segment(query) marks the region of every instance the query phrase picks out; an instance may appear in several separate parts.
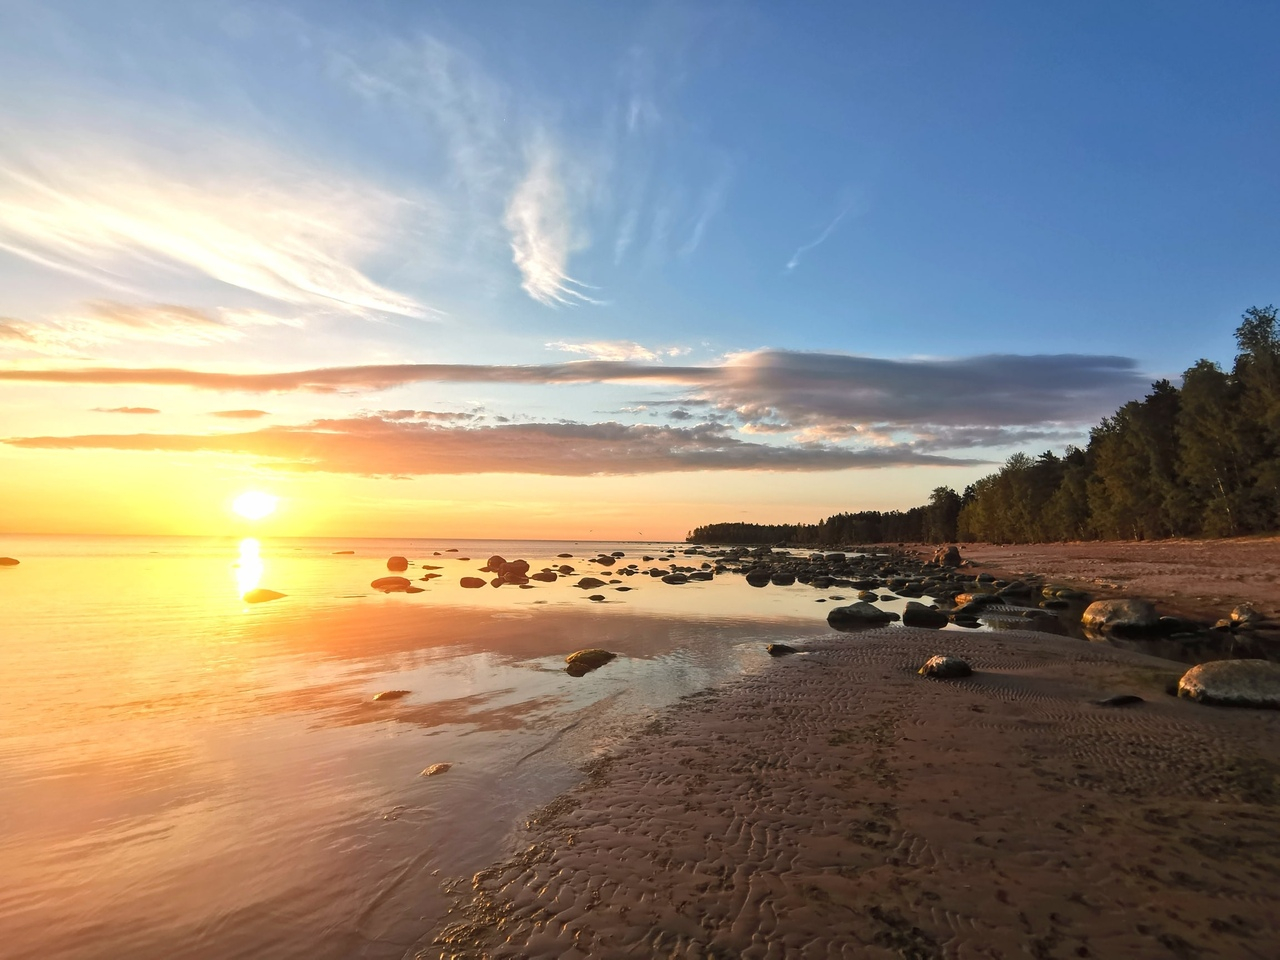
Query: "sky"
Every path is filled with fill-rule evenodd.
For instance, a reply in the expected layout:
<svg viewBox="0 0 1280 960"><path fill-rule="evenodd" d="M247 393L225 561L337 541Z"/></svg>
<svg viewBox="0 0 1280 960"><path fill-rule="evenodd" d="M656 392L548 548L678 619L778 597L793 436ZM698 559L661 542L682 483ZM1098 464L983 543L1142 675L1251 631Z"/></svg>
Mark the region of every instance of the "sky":
<svg viewBox="0 0 1280 960"><path fill-rule="evenodd" d="M1280 31L1280 6L1267 2L1004 3L503 2L0 1L0 533L240 534L249 523L228 505L250 489L278 497L278 509L253 528L275 535L666 539L711 521L812 522L837 511L909 509L943 484L961 490L1011 455L1086 443L1090 425L1203 357L1229 364L1242 311L1280 300L1280 78L1267 51Z"/></svg>

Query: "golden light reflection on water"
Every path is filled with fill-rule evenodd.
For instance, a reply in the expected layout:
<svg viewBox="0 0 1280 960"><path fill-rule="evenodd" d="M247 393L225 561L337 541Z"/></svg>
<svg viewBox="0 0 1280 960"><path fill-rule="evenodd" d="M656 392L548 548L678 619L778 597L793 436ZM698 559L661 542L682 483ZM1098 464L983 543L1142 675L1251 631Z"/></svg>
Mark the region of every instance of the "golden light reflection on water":
<svg viewBox="0 0 1280 960"><path fill-rule="evenodd" d="M238 595L242 596L260 585L265 569L265 565L260 552L260 542L255 538L246 538L239 543L239 561L233 565L237 587Z"/></svg>

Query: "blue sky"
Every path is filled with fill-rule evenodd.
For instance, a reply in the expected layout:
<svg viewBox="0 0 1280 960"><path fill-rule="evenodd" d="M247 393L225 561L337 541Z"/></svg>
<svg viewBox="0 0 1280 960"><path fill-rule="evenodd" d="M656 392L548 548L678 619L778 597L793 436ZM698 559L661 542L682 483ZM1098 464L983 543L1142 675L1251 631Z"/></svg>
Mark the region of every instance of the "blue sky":
<svg viewBox="0 0 1280 960"><path fill-rule="evenodd" d="M1265 3L898 3L30 3L5 0L0 14L0 375L0 436L31 443L2 453L21 466L30 449L120 449L137 458L210 450L252 470L419 476L442 471L439 444L468 472L547 476L734 473L730 513L747 517L781 471L794 471L789 510L909 506L939 482L961 486L1016 449L1060 448L1159 376L1175 376L1201 356L1229 362L1240 312L1276 300L1280 80L1266 52L1280 25L1280 8ZM272 459L265 428L312 436L320 419L390 430L362 472L348 455ZM261 391L246 381L208 392L191 380L206 371L264 374L390 364L433 365L416 371ZM231 439L198 419L209 405L266 411ZM188 370L166 378L40 374L84 368ZM456 416L386 418L387 410ZM158 409L146 418L102 410Z"/></svg>

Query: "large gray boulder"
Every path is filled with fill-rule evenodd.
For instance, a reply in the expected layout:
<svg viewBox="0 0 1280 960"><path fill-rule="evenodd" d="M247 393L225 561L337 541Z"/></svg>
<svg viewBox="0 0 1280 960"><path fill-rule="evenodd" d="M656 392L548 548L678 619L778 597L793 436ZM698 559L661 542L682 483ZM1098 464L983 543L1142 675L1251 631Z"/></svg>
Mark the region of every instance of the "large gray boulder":
<svg viewBox="0 0 1280 960"><path fill-rule="evenodd" d="M894 618L890 613L865 602L856 603L832 609L829 613L827 619L830 626L838 630L850 630L880 626L890 623Z"/></svg>
<svg viewBox="0 0 1280 960"><path fill-rule="evenodd" d="M1280 709L1280 664L1263 660L1225 660L1196 665L1183 675L1178 684L1178 695L1204 703L1231 706Z"/></svg>
<svg viewBox="0 0 1280 960"><path fill-rule="evenodd" d="M1096 638L1110 634L1138 634L1156 631L1159 627L1159 617L1153 604L1145 600L1133 599L1096 600L1086 608L1082 616L1082 624L1085 630Z"/></svg>

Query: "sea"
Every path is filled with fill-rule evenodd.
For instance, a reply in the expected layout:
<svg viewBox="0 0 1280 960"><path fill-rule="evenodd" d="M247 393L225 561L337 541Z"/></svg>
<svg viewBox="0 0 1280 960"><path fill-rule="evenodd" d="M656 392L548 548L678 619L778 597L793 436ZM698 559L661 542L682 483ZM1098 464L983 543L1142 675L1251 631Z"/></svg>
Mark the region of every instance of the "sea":
<svg viewBox="0 0 1280 960"><path fill-rule="evenodd" d="M447 887L509 853L531 813L581 779L583 767L683 696L767 667L766 644L827 633L823 593L802 585L755 590L737 576L673 586L649 576L620 576L619 566L702 565L683 544L457 540L2 536L0 554L21 561L0 570L0 953L9 958L96 960L103 958L397 958L427 955L453 904ZM464 590L459 583L495 555L529 561L533 570L569 564L576 574L551 583ZM566 673L565 656L588 646L609 649L618 658L583 677ZM420 593L383 593L369 586L401 555ZM573 586L581 574L615 582L591 591ZM248 604L243 595L261 587L284 596ZM592 560L622 553L613 569Z"/></svg>

